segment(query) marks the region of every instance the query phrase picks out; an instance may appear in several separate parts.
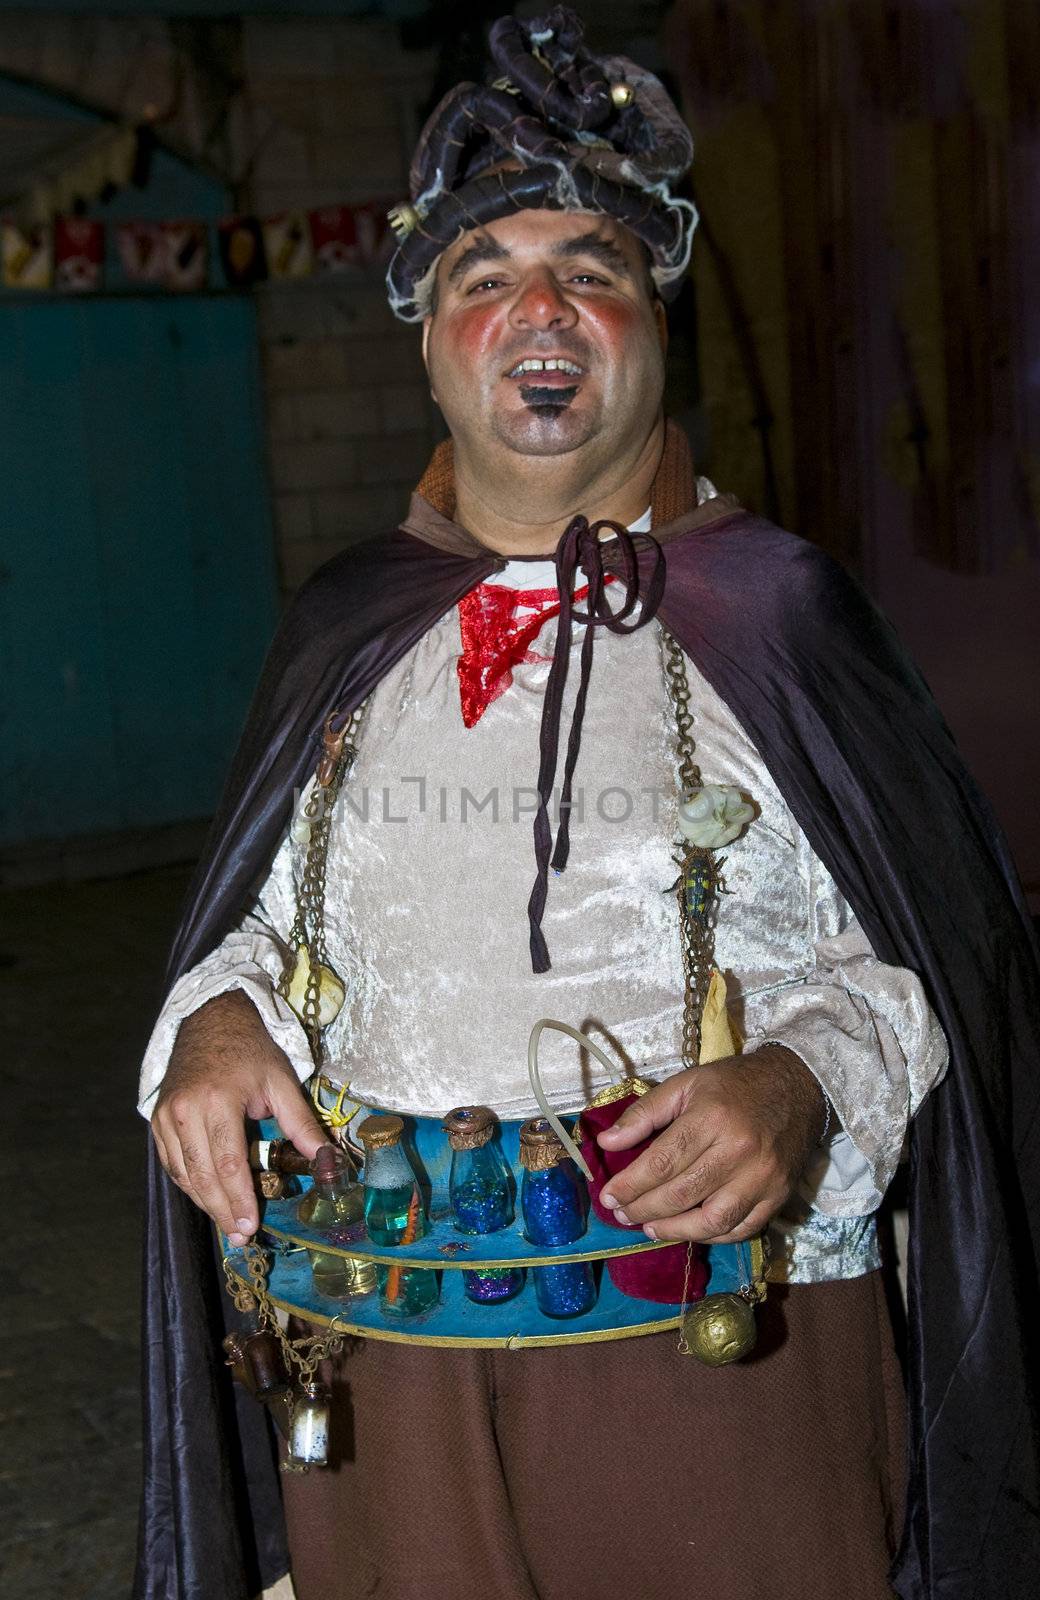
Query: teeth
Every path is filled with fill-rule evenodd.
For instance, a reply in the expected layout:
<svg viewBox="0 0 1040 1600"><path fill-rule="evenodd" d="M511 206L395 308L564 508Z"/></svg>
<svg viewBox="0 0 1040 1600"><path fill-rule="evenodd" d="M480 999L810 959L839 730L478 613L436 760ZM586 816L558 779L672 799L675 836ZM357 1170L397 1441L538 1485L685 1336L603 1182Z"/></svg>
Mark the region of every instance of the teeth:
<svg viewBox="0 0 1040 1600"><path fill-rule="evenodd" d="M545 360L534 358L529 358L517 364L508 375L513 377L525 372L560 371L569 375L580 376L583 369L574 363L562 358L552 358Z"/></svg>

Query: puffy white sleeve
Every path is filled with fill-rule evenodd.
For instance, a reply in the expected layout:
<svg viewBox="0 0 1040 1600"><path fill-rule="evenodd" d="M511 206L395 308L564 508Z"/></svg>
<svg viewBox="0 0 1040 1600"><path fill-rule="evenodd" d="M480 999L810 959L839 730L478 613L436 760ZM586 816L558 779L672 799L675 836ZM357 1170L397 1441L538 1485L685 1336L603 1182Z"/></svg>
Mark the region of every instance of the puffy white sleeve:
<svg viewBox="0 0 1040 1600"><path fill-rule="evenodd" d="M836 1126L809 1165L800 1187L803 1197L818 1211L837 1217L864 1216L878 1208L899 1161L909 1123L930 1090L943 1078L948 1064L948 1043L914 972L882 963L822 863L814 856L803 836L798 845L809 853L807 916L811 921L813 964L798 981L780 987L756 1019L755 1036L746 1040L745 1051L774 1040L795 1052L814 1074L832 1104Z"/></svg>
<svg viewBox="0 0 1040 1600"><path fill-rule="evenodd" d="M286 964L292 958L288 938L294 914L291 844L287 833L251 912L224 939L220 945L174 984L159 1014L145 1053L139 1081L138 1111L150 1120L181 1022L213 998L238 988L252 1000L272 1040L284 1051L301 1081L310 1076L314 1069L308 1038L300 1020L276 990Z"/></svg>

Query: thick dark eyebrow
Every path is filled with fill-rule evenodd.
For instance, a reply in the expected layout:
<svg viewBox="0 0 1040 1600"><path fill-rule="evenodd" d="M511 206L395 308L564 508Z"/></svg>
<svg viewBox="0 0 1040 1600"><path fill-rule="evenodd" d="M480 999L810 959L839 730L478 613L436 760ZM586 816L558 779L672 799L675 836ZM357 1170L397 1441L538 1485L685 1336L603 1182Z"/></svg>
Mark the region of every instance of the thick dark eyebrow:
<svg viewBox="0 0 1040 1600"><path fill-rule="evenodd" d="M591 258L616 275L632 278L632 272L627 258L619 247L593 229L580 235L558 241L552 248L551 253L558 258L583 256Z"/></svg>
<svg viewBox="0 0 1040 1600"><path fill-rule="evenodd" d="M499 261L510 258L510 252L491 237L487 236L476 241L465 250L456 260L449 272L447 281L451 285L457 283L468 271L484 262Z"/></svg>

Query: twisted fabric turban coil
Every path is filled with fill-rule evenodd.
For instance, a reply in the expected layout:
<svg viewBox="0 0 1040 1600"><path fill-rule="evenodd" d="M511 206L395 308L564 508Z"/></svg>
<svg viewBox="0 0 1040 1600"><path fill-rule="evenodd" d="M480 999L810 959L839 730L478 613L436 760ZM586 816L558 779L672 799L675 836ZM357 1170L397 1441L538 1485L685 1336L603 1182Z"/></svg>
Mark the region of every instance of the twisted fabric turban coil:
<svg viewBox="0 0 1040 1600"><path fill-rule="evenodd" d="M583 23L572 10L559 5L542 17L524 20L510 16L499 19L490 30L489 45L497 77L489 86L461 82L440 101L422 131L410 170L410 201L389 214L400 242L387 271L390 306L401 320L416 321L429 314L437 259L462 233L523 209L557 209L606 214L618 220L647 245L656 289L666 299L676 292L687 267L697 215L691 202L672 195L670 186L690 168L693 151L692 137L658 78L625 57L595 57L583 46Z"/></svg>

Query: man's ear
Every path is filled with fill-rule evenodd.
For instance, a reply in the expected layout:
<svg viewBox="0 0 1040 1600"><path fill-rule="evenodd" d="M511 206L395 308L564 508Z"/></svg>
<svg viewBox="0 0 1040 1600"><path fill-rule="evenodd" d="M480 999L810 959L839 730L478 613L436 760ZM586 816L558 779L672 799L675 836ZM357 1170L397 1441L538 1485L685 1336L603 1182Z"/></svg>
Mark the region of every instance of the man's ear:
<svg viewBox="0 0 1040 1600"><path fill-rule="evenodd" d="M428 352L429 338L432 321L432 315L423 319L422 332L421 352L428 379L430 379ZM439 403L432 386L432 380L430 380L430 393L435 403Z"/></svg>
<svg viewBox="0 0 1040 1600"><path fill-rule="evenodd" d="M654 316L657 327L660 344L663 353L667 352L669 341L669 334L666 309L663 302L658 296L654 298Z"/></svg>

